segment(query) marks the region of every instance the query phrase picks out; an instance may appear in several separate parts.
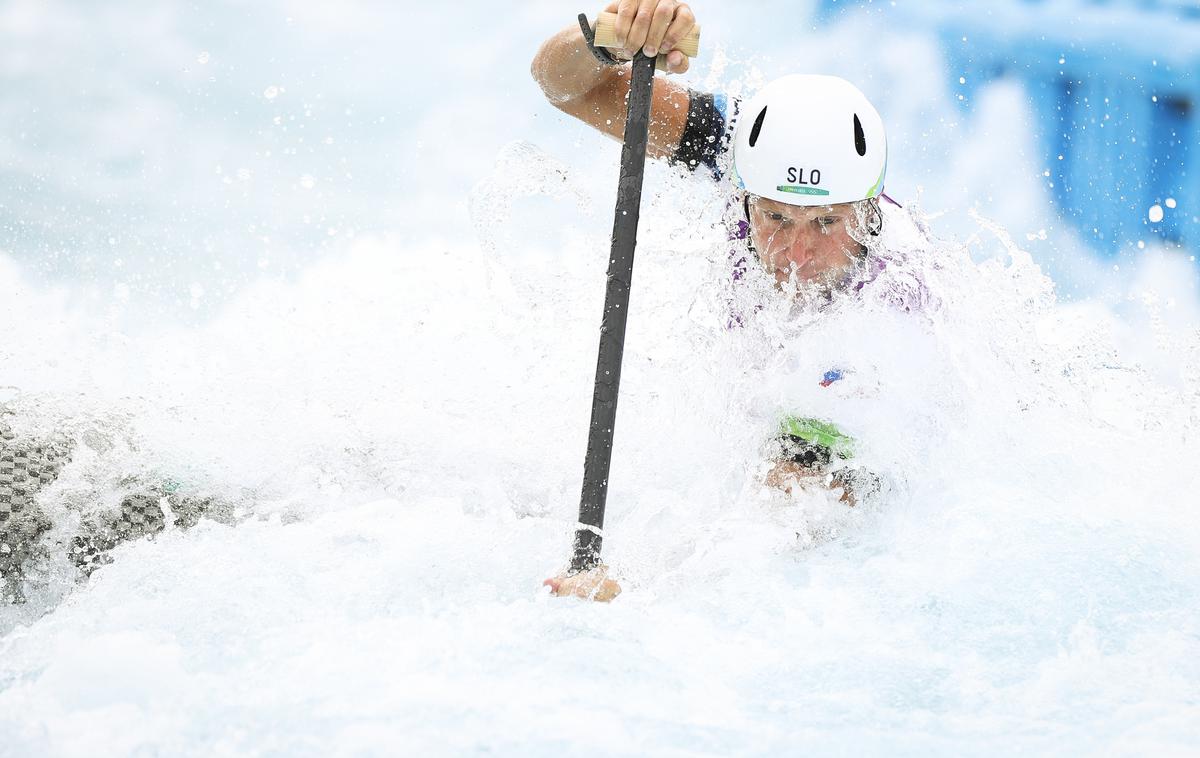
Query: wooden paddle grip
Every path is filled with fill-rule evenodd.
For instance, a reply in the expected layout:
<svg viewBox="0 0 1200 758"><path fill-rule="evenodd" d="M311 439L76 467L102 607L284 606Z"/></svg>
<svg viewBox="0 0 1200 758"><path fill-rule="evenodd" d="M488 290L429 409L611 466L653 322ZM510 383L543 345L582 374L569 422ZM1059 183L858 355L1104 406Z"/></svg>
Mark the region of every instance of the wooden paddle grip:
<svg viewBox="0 0 1200 758"><path fill-rule="evenodd" d="M599 47L620 49L622 47L617 43L616 30L617 13L599 13L596 24L594 44ZM696 25L691 32L678 42L674 48L690 58L696 58L699 53L700 27ZM665 55L658 55L660 66Z"/></svg>

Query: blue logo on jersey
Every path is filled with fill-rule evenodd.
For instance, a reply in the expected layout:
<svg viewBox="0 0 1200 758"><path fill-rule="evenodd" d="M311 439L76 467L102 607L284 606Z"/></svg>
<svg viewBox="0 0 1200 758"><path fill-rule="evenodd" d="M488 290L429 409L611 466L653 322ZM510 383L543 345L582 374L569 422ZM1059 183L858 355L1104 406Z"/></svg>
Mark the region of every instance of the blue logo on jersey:
<svg viewBox="0 0 1200 758"><path fill-rule="evenodd" d="M828 387L835 382L843 378L843 374L841 370L833 369L824 374L823 380L819 383L823 387Z"/></svg>

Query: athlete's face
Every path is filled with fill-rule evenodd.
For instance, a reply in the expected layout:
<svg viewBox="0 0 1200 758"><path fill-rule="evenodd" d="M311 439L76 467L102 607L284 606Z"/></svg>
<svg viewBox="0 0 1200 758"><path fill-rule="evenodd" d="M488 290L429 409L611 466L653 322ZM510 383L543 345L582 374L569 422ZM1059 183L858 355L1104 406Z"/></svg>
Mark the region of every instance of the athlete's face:
<svg viewBox="0 0 1200 758"><path fill-rule="evenodd" d="M854 206L849 203L825 206L806 207L794 206L751 195L748 205L751 238L761 262L775 277L778 284L785 284L793 274L798 282L828 281L847 269L860 254L861 246L850 235L849 229L858 222Z"/></svg>

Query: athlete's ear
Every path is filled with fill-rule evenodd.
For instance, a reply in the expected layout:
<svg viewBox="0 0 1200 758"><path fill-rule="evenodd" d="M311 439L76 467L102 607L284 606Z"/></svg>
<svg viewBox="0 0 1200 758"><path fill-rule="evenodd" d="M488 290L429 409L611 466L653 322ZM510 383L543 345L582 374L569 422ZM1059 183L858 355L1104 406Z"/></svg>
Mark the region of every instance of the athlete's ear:
<svg viewBox="0 0 1200 758"><path fill-rule="evenodd" d="M883 223L882 213L877 198L870 198L868 201L868 209L869 213L867 223L867 231L872 236L880 236Z"/></svg>

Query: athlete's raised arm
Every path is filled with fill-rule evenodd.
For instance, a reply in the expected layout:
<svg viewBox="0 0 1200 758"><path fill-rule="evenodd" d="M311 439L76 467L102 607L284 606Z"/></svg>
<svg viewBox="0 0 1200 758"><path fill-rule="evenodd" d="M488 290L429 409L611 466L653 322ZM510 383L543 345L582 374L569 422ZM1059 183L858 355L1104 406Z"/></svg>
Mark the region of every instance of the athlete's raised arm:
<svg viewBox="0 0 1200 758"><path fill-rule="evenodd" d="M623 137L630 77L630 66L608 66L600 63L589 49L577 21L542 43L530 70L551 104L619 141ZM667 58L668 73L683 73L689 68L688 58L674 48L697 24L689 5L673 0L621 0L609 3L604 11L618 14L617 36L624 40L626 58L640 48L646 55L656 55L665 50L670 52ZM652 157L667 158L674 154L684 133L689 109L689 91L664 77L655 77L648 152Z"/></svg>

